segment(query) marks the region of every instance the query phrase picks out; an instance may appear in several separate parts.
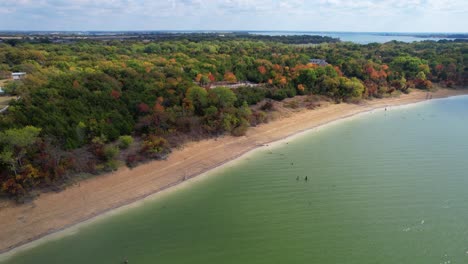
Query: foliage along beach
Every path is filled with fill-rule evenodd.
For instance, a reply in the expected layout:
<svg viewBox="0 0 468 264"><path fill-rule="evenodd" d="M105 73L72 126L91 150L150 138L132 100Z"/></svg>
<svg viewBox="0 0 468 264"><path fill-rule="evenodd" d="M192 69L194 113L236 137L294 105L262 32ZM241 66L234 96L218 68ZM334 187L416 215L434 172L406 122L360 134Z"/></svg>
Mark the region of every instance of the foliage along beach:
<svg viewBox="0 0 468 264"><path fill-rule="evenodd" d="M7 79L12 72L27 72L26 77L19 81L9 81L5 88L7 94L21 98L11 102L8 110L0 116L0 183L4 200L0 209L1 232L0 249L4 251L144 197L229 161L256 147L340 118L381 107L411 103L428 99L429 91L434 98L460 94L466 91L441 89L432 94L433 85L444 87L461 87L467 84L466 62L468 44L448 41L409 43L394 42L364 45L345 43L325 43L308 46L299 46L269 41L208 39L194 40L173 40L145 43L138 41L78 41L66 44L53 44L43 40L34 42L11 41L0 45L0 75ZM257 85L251 87L228 88L240 81L248 81ZM326 61L327 65L317 65L309 61L318 58ZM98 173L103 175L80 181ZM75 182L64 191L54 193ZM33 199L25 204L15 203ZM210 88L221 84L226 87Z"/></svg>
<svg viewBox="0 0 468 264"><path fill-rule="evenodd" d="M361 104L330 104L314 110L300 109L293 112L287 109L280 109L281 116L275 121L252 128L243 137L227 136L188 143L182 148L175 150L166 160L154 161L141 165L133 169L123 167L116 171L82 181L59 192L50 192L42 194L31 203L18 204L13 201L6 201L0 202L0 222L4 228L0 229L0 248L2 252L6 252L17 247L105 213L109 211L134 202L171 187L233 160L254 149L270 143L325 124L361 113L372 111L376 109L427 101L427 92L416 91L409 94L394 98L377 99ZM468 94L468 90L453 90L441 89L432 93L433 99Z"/></svg>

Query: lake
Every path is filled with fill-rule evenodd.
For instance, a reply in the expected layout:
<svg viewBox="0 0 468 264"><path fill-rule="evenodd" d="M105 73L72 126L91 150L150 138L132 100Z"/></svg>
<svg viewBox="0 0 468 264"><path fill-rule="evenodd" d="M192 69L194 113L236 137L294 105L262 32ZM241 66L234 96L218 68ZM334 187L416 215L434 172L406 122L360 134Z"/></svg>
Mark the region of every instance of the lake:
<svg viewBox="0 0 468 264"><path fill-rule="evenodd" d="M357 32L321 32L299 31L254 31L250 34L268 35L275 36L286 35L284 36L293 35L313 35L326 36L335 38L339 38L341 41L348 42L352 42L360 44L379 43L384 43L389 42L394 40L408 43L418 41L423 41L428 40L437 41L443 38L437 38L417 37L403 34L399 35L394 33L379 33ZM450 38L444 38L450 40Z"/></svg>
<svg viewBox="0 0 468 264"><path fill-rule="evenodd" d="M255 264L288 263L344 263L348 264L379 263L383 264L406 263L420 264L433 263L468 263L468 96L461 96L396 108L374 111L328 125L259 149L232 163L142 202L139 206L134 206L80 227L73 231L6 258L3 263L69 263L122 263L126 259L131 263L168 263L172 264L241 263Z"/></svg>

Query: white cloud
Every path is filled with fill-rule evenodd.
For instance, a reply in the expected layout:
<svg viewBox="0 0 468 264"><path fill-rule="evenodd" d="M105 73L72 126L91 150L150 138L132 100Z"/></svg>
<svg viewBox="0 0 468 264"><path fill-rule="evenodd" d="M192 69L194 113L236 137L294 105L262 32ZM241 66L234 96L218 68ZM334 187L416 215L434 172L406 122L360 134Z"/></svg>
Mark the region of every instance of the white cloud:
<svg viewBox="0 0 468 264"><path fill-rule="evenodd" d="M468 18L464 14L468 13L468 0L322 0L157 0L0 0L0 29L9 29L14 26L21 25L22 29L48 28L77 29L231 29L252 29L327 30L338 30L393 31L401 29L416 31L425 29L421 26L426 22L443 29L463 31L462 25L468 24ZM430 21L430 17L440 17L436 21Z"/></svg>

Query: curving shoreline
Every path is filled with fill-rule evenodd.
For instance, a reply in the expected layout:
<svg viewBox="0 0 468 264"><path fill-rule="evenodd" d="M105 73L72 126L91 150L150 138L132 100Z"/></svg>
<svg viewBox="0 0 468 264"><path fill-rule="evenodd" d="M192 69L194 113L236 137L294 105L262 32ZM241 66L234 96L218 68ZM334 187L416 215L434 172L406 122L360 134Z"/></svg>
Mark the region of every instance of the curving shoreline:
<svg viewBox="0 0 468 264"><path fill-rule="evenodd" d="M183 182L187 178L191 178L220 166L241 156L250 151L259 147L335 121L379 108L402 105L426 101L426 92L420 91L415 91L408 95L403 95L397 98L378 99L365 102L359 105L351 104L331 105L314 110L304 110L293 114L289 117L276 120L258 127L250 128L246 136L237 138L229 136L189 143L182 149L174 151L166 161L156 161L145 164L133 169L123 168L116 172L107 174L86 180L59 193L49 193L43 194L30 204L20 205L5 201L0 203L0 252L7 252L40 238L94 218L105 213L137 201ZM432 94L434 98L440 98L459 95L468 94L468 90L450 90L442 89Z"/></svg>

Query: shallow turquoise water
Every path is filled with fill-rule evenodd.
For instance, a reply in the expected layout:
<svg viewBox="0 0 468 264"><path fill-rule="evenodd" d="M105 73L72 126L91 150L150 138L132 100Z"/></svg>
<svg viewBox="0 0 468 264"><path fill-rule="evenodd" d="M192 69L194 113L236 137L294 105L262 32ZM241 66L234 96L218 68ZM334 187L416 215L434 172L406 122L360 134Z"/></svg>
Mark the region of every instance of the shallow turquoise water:
<svg viewBox="0 0 468 264"><path fill-rule="evenodd" d="M7 259L5 263L120 263L126 258L132 263L269 263L417 263L468 263L468 97L457 97L385 111L378 111L333 124L288 141L259 150L238 162L177 190L111 217L104 218L82 228L75 234L43 244Z"/></svg>

